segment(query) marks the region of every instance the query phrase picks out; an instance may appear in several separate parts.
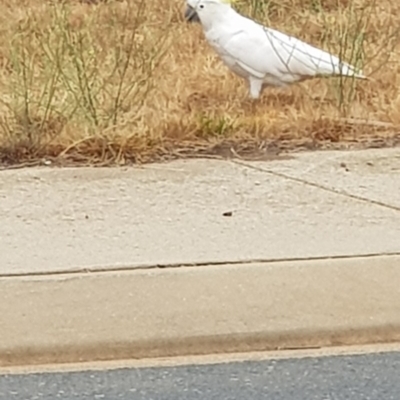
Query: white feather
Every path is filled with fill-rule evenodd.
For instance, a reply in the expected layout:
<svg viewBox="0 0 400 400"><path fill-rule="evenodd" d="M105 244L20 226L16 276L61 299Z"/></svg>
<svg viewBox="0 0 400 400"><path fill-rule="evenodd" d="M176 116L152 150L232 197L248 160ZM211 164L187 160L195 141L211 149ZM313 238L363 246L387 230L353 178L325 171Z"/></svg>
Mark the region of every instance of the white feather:
<svg viewBox="0 0 400 400"><path fill-rule="evenodd" d="M206 39L229 68L238 75L249 80L251 95L256 98L259 96L263 86L283 86L318 76L332 76L336 75L351 76L364 79L364 75L354 67L341 61L338 57L278 31L263 26L250 19L239 14L227 4L216 0L189 0L188 2L196 11L202 24Z"/></svg>

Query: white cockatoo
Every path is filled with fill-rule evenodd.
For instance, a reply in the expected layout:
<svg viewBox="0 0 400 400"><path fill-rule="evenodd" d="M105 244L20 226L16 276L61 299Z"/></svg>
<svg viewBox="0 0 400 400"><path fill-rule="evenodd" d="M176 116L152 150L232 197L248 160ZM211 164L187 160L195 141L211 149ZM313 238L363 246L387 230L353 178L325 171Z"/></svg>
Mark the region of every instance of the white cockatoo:
<svg viewBox="0 0 400 400"><path fill-rule="evenodd" d="M250 95L253 99L258 99L264 86L274 86L283 87L304 80L320 76L347 76L362 79L366 79L364 75L353 66L343 62L337 57L290 36L270 28L265 27L252 20L241 15L232 8L229 0L187 0L187 7L185 16L188 21L200 20L206 39L227 66L235 73L249 81Z"/></svg>

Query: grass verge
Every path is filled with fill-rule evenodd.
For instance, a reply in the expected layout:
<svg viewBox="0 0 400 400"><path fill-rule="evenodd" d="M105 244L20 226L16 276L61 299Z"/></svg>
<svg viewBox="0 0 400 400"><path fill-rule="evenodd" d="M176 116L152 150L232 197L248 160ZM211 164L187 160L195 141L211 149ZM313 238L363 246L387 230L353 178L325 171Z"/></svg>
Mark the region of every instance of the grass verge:
<svg viewBox="0 0 400 400"><path fill-rule="evenodd" d="M136 0L100 2L21 0L4 0L0 6L0 91L0 164L48 162L83 164L124 164L134 162L145 162L167 158L210 155L221 156L261 156L267 153L304 148L380 147L400 144L400 97L399 93L400 59L398 44L400 36L400 2L371 0L238 0L235 7L267 25L293 35L341 56L345 60L362 67L370 80L337 79L308 81L285 90L266 89L260 102L252 103L248 98L247 84L226 69L205 42L200 26L186 24L183 19L184 0Z"/></svg>

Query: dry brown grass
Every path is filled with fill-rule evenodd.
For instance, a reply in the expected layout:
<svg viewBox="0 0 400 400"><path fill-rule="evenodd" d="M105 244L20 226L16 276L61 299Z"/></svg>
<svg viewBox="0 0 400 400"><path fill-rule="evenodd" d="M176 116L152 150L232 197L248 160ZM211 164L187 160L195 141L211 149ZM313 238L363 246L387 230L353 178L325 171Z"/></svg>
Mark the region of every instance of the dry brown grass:
<svg viewBox="0 0 400 400"><path fill-rule="evenodd" d="M0 92L0 163L12 163L30 160L48 159L86 163L109 163L144 162L164 157L188 156L198 154L229 154L231 147L241 154L303 147L307 148L390 145L399 142L400 110L400 57L398 43L400 36L400 3L392 0L279 0L242 0L236 7L266 24L338 54L350 62L360 64L371 80L358 82L351 79L318 80L306 82L285 90L265 90L262 99L256 103L249 101L247 84L228 71L205 43L200 25L187 25L183 20L184 0L134 0L101 2L93 4L77 1L3 0L0 6Z"/></svg>

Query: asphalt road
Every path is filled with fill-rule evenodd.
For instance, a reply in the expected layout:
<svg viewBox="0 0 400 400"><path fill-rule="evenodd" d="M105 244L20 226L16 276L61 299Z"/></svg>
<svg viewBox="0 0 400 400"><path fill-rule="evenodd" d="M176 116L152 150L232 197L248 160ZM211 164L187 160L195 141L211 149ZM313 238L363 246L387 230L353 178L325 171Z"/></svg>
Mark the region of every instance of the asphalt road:
<svg viewBox="0 0 400 400"><path fill-rule="evenodd" d="M58 399L73 400L91 400L95 399L116 400L231 400L235 399L242 400L359 400L400 400L400 352L387 353L313 358L237 362L213 365L195 365L174 367L121 369L108 371L34 374L26 375L0 375L0 400L54 400Z"/></svg>

